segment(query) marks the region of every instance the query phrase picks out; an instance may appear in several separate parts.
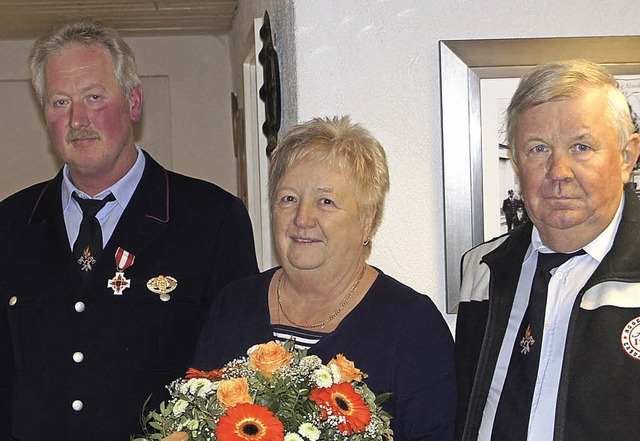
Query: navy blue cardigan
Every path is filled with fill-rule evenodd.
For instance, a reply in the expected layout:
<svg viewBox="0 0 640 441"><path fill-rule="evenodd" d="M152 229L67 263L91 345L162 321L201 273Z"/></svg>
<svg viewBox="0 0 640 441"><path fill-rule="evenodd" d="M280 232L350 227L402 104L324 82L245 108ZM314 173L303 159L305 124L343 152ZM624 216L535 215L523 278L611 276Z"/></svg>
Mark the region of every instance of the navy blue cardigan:
<svg viewBox="0 0 640 441"><path fill-rule="evenodd" d="M431 300L381 272L370 289L356 307L344 318L335 331L328 334L308 351L317 355L326 363L338 353L342 353L368 375L367 383L374 393L393 392L392 398L383 406L394 418L392 422L396 441L431 440L450 440L453 436L456 395L453 342L450 332L443 318ZM220 367L231 359L246 355L246 350L253 345L273 340L268 303L269 284L277 267L259 275L245 278L229 284L214 301L197 348L194 363L195 367L208 370Z"/></svg>

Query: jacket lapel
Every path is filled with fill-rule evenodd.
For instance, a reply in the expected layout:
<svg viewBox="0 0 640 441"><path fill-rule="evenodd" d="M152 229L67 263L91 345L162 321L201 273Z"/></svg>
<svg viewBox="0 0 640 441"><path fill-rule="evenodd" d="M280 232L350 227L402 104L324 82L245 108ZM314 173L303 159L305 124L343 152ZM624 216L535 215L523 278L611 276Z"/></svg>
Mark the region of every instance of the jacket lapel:
<svg viewBox="0 0 640 441"><path fill-rule="evenodd" d="M145 170L138 186L124 212L112 236L106 245L101 262L98 263L97 272L103 274L102 280L106 274L112 273L107 278L112 277L115 269L115 262L114 258L116 250L121 247L135 256L140 254L151 244L156 240L168 229L170 217L169 206L169 184L167 171L148 155L145 151L146 161Z"/></svg>
<svg viewBox="0 0 640 441"><path fill-rule="evenodd" d="M488 395L502 342L508 323L521 270L521 265L531 240L532 224L528 222L520 228L514 230L500 246L483 257L482 262L490 267L489 293L489 312L473 388L471 393L466 433L476 433L480 426L485 403Z"/></svg>
<svg viewBox="0 0 640 441"><path fill-rule="evenodd" d="M69 291L78 293L81 282L77 270L74 264L65 226L62 210L61 193L62 169L55 178L47 183L33 208L32 214L28 221L24 246L29 247L35 257L33 264L37 266L38 270L46 274L47 279L54 283L58 283Z"/></svg>
<svg viewBox="0 0 640 441"><path fill-rule="evenodd" d="M640 232L639 228L640 218L640 202L634 191L630 186L625 186L625 202L619 226L612 247L594 273L581 291L581 294L589 288L605 280L618 279L637 279L638 272L637 270L640 259L640 250L635 247L630 247L629 244L640 242Z"/></svg>

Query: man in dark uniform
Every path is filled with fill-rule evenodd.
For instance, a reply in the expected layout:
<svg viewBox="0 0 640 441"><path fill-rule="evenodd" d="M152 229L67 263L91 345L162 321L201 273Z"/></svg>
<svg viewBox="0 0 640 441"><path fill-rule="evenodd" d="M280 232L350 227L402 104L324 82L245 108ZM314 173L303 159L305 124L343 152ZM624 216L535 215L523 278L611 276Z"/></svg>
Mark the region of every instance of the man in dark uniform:
<svg viewBox="0 0 640 441"><path fill-rule="evenodd" d="M516 213L517 204L518 204L514 196L514 192L511 188L508 192L508 197L503 200L502 210L505 215L506 222L507 226L507 231L511 231L513 228L513 218Z"/></svg>
<svg viewBox="0 0 640 441"><path fill-rule="evenodd" d="M215 185L167 171L133 142L133 123L141 119L143 92L130 48L115 31L92 21L79 21L60 27L36 42L29 60L35 92L43 107L47 128L55 151L65 165L55 178L18 192L0 203L0 430L0 439L27 441L58 440L126 440L139 430L144 401L153 393L151 406L166 398L164 386L187 370L204 317L216 291L231 280L257 272L250 220L242 201Z"/></svg>

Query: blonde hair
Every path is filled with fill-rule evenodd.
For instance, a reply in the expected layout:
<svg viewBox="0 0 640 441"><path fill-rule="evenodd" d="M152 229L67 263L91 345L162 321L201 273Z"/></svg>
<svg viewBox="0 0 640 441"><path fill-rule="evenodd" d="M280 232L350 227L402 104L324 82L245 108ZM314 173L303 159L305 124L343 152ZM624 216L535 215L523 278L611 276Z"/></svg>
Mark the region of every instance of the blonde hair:
<svg viewBox="0 0 640 441"><path fill-rule="evenodd" d="M389 189L389 176L386 155L383 148L377 139L372 136L370 132L360 125L351 122L348 116L328 118L316 118L294 127L284 135L271 155L269 171L269 197L273 208L278 187L286 172L305 157L329 164L348 174L350 179L354 183L355 193L362 222L366 214L375 211L371 228L371 237L376 233L383 214L385 197ZM368 255L371 249L370 241L366 246Z"/></svg>

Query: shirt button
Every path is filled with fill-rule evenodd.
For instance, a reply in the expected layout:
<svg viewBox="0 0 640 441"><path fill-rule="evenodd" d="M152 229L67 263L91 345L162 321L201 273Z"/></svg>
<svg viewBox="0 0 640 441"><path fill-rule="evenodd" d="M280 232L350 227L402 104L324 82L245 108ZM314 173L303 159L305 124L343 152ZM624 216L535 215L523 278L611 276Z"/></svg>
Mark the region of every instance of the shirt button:
<svg viewBox="0 0 640 441"><path fill-rule="evenodd" d="M80 363L84 360L84 356L82 352L75 352L72 357L73 357L74 362L79 363Z"/></svg>
<svg viewBox="0 0 640 441"><path fill-rule="evenodd" d="M15 306L18 300L19 299L15 296L12 296L9 301L9 305L11 306Z"/></svg>
<svg viewBox="0 0 640 441"><path fill-rule="evenodd" d="M565 274L563 272L559 271L557 271L554 276L558 279L561 280L565 278Z"/></svg>
<svg viewBox="0 0 640 441"><path fill-rule="evenodd" d="M83 402L80 400L75 400L74 402L73 400L72 406L73 410L77 411L81 411L83 408Z"/></svg>
<svg viewBox="0 0 640 441"><path fill-rule="evenodd" d="M545 329L549 329L552 328L552 324L549 322L545 322Z"/></svg>
<svg viewBox="0 0 640 441"><path fill-rule="evenodd" d="M84 302L79 301L75 303L74 307L76 312L82 312L85 310L85 306Z"/></svg>

